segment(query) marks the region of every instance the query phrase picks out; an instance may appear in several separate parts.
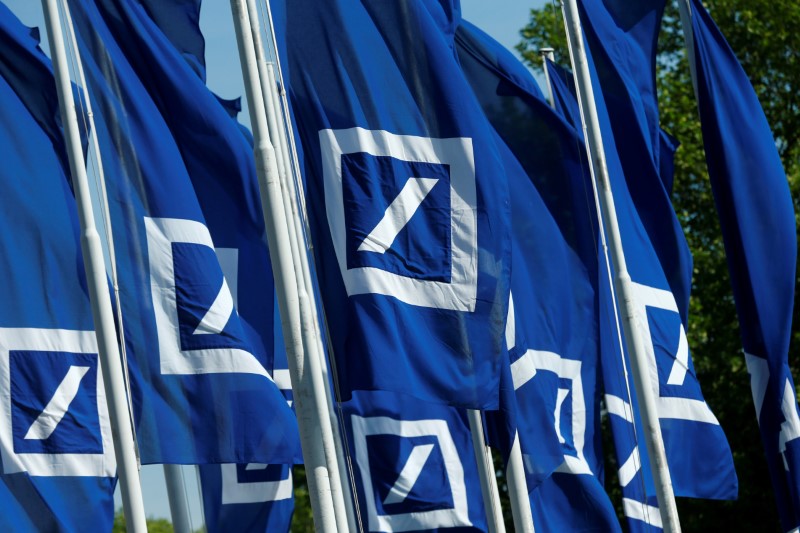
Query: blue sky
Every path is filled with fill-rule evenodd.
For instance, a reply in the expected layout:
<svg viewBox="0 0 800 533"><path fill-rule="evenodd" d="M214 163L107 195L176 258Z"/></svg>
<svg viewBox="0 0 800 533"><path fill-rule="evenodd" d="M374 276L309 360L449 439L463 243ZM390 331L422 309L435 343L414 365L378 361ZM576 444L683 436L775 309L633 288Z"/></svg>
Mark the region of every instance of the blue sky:
<svg viewBox="0 0 800 533"><path fill-rule="evenodd" d="M243 95L243 84L239 66L229 0L204 0L201 15L201 26L206 39L206 54L209 87L221 97L234 98ZM544 5L547 0L461 0L463 17L474 23L511 50L519 40L519 31L527 21L530 8ZM145 508L148 516L169 518L169 510L162 466L145 466L142 470L142 480ZM1 0L28 26L43 26L41 3L34 0ZM183 467L187 488L187 492L194 530L201 525L201 509L194 467ZM45 32L43 29L43 48L48 52ZM246 111L241 118L247 120Z"/></svg>

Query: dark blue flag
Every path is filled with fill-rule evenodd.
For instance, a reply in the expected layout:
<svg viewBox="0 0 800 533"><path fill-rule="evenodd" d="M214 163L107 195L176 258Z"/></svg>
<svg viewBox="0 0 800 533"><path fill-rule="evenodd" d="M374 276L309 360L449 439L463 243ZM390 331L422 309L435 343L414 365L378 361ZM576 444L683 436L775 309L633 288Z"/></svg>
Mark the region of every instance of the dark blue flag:
<svg viewBox="0 0 800 533"><path fill-rule="evenodd" d="M653 388L675 495L704 498L733 499L737 496L738 485L727 440L716 418L703 398L690 355L686 335L692 267L692 258L671 203L668 188L672 179L661 176L662 169L669 170L670 164L662 165L660 159L672 155L661 153L662 142L655 91L655 64L656 42L664 6L663 0L638 1L634 9L623 3L586 0L579 3L589 50L599 114L624 251L633 285L638 326L643 334ZM624 370L620 357L605 357L604 361L618 366L605 369L606 392L615 432L619 465L631 467L624 479L640 485L635 474L640 468L648 479L648 465L642 445L630 442L631 422L620 415L638 412L636 404L630 405L625 395L633 387L622 378ZM653 495L651 482L646 478L646 494ZM610 409L610 405L623 406L622 411ZM686 453L692 449L702 449L702 453Z"/></svg>
<svg viewBox="0 0 800 533"><path fill-rule="evenodd" d="M3 252L0 271L3 282L3 296L0 310L0 524L2 531L46 531L111 530L116 469L108 412L80 246L75 200L69 186L63 137L59 126L56 87L49 61L38 47L37 33L24 26L4 5L0 4L0 161L0 184L0 248Z"/></svg>
<svg viewBox="0 0 800 533"><path fill-rule="evenodd" d="M691 10L698 99L708 169L721 226L739 321L742 340L758 419L783 528L788 531L800 527L800 428L795 389L788 362L788 353L795 286L796 250L796 223L789 187L773 137L756 95L743 69L719 30L701 4L693 0Z"/></svg>
<svg viewBox="0 0 800 533"><path fill-rule="evenodd" d="M365 531L486 531L487 527L469 428L465 413L461 410L447 406L422 402L412 396L378 391L374 392L356 391L349 402L343 404L346 436L353 463L354 477L362 525Z"/></svg>
<svg viewBox="0 0 800 533"><path fill-rule="evenodd" d="M588 163L579 133L546 104L529 71L499 44L465 21L457 30L456 43L461 65L495 130L511 195L512 235L512 296L506 334L518 411L517 424L537 531L562 531L583 529L589 524L607 531L619 528L611 503L603 489L603 469L600 443L598 378L599 370L597 223Z"/></svg>
<svg viewBox="0 0 800 533"><path fill-rule="evenodd" d="M121 303L134 390L133 395L142 460L146 463L292 463L299 455L296 420L269 374L272 367L273 290L251 148L233 120L139 3L128 0L70 1L90 90L106 176L121 290Z"/></svg>
<svg viewBox="0 0 800 533"><path fill-rule="evenodd" d="M339 0L324 2L306 0L274 3L280 48L286 53L285 72L304 158L310 221L323 297L340 384L345 400L354 389L406 392L425 400L473 408L497 408L510 268L507 191L498 154L493 148L490 129L455 60L450 39L439 29L458 20L458 5L417 0L390 2Z"/></svg>

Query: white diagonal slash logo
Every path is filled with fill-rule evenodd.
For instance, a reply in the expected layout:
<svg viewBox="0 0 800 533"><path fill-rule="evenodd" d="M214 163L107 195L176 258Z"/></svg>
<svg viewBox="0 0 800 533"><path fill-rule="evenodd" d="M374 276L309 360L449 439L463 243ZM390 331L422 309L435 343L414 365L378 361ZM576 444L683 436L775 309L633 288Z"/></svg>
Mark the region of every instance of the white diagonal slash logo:
<svg viewBox="0 0 800 533"><path fill-rule="evenodd" d="M425 464L433 449L433 444L427 444L425 445L419 445L414 447L396 481L390 490L383 503L388 504L402 503L407 497L420 475Z"/></svg>
<svg viewBox="0 0 800 533"><path fill-rule="evenodd" d="M430 178L415 178L411 177L406 183L398 195L387 208L381 220L359 246L358 251L367 251L382 254L389 249L397 236L408 223L421 204L439 180Z"/></svg>
<svg viewBox="0 0 800 533"><path fill-rule="evenodd" d="M68 410L70 405L78 393L82 379L91 368L80 366L71 366L48 403L30 427L23 439L44 440L50 437Z"/></svg>

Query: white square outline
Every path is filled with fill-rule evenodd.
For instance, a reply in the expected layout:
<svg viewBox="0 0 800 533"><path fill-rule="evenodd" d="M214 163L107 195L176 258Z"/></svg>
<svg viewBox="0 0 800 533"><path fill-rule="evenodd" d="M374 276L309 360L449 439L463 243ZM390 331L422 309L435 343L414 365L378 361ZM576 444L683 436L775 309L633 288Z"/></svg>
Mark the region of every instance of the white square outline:
<svg viewBox="0 0 800 533"><path fill-rule="evenodd" d="M0 454L5 474L26 472L30 475L44 477L57 476L112 477L116 475L116 464L103 379L98 352L95 331L89 331L31 328L0 328L0 401L3 405L0 411ZM13 445L10 375L10 351L42 351L90 354L98 358L96 387L97 409L103 453L94 454L70 453L15 453Z"/></svg>
<svg viewBox="0 0 800 533"><path fill-rule="evenodd" d="M222 505L235 504L247 504L264 503L285 500L293 497L293 481L291 469L288 469L288 478L275 481L265 481L245 483L238 482L237 464L221 464L221 501Z"/></svg>
<svg viewBox="0 0 800 533"><path fill-rule="evenodd" d="M351 418L356 459L362 479L368 513L368 525L370 531L393 531L397 532L452 527L465 527L473 525L469 518L467 494L463 467L446 421L439 419L413 420L399 420L387 417L363 417L353 414ZM454 508L420 512L379 515L375 504L366 438L371 435L391 435L406 437L434 436L439 444L444 461L445 470L449 481L454 504Z"/></svg>
<svg viewBox="0 0 800 533"><path fill-rule="evenodd" d="M336 255L348 295L375 293L393 297L412 305L459 311L474 312L476 304L478 273L477 211L475 169L472 138L449 138L443 139L394 134L383 130L368 130L356 127L347 129L324 129L319 132L322 161L327 218ZM366 153L376 156L387 156L404 161L450 165L451 282L444 282L416 279L372 267L347 268L346 231L342 183L342 156L353 153Z"/></svg>
<svg viewBox="0 0 800 533"><path fill-rule="evenodd" d="M144 217L147 240L150 275L151 296L156 321L160 366L161 373L167 375L188 375L222 373L241 373L261 375L271 380L271 376L254 355L247 351L235 348L214 348L190 350L181 350L172 247L172 243L186 243L206 246L215 251L209 231L205 225L197 221L182 219Z"/></svg>

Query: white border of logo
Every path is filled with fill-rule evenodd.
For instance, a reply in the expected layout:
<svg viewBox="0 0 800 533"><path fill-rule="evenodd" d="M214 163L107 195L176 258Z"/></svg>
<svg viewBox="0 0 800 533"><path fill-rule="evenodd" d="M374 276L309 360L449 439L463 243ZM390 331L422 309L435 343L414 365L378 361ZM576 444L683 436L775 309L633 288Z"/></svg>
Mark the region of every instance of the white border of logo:
<svg viewBox="0 0 800 533"><path fill-rule="evenodd" d="M291 469L288 469L288 478L275 481L266 481L243 483L238 481L237 464L221 464L221 484L222 490L221 501L222 505L233 504L251 504L277 501L289 499L293 496L293 485ZM264 468L269 465L251 463L246 465L246 470L254 470Z"/></svg>
<svg viewBox="0 0 800 533"><path fill-rule="evenodd" d="M392 531L399 532L449 527L472 526L468 512L468 503L463 467L446 421L439 419L417 420L398 420L387 417L363 417L353 414L351 418L356 459L361 475L364 488L370 531ZM429 511L387 515L378 515L373 489L366 437L371 435L393 435L401 437L411 437L432 436L436 437L441 450L454 504L454 508Z"/></svg>
<svg viewBox="0 0 800 533"><path fill-rule="evenodd" d="M470 312L474 311L476 303L478 270L476 188L472 138L439 139L395 134L380 130L367 130L360 127L340 130L324 129L319 132L322 159L327 217L335 251L348 295L375 293L394 297L406 303L419 306ZM416 279L372 267L347 268L346 231L342 183L342 155L362 152L377 156L387 156L404 161L450 165L451 282L442 282Z"/></svg>
<svg viewBox="0 0 800 533"><path fill-rule="evenodd" d="M0 401L2 405L0 412L0 453L5 474L25 472L32 476L74 476L111 477L116 474L116 464L102 374L94 331L85 331L30 328L0 328ZM97 454L61 453L15 453L13 443L10 383L10 351L40 351L82 353L98 356L96 389L97 407L103 453Z"/></svg>
<svg viewBox="0 0 800 533"><path fill-rule="evenodd" d="M172 242L204 245L215 251L210 234L206 226L199 222L185 219L153 218L144 217L146 231L150 271L151 295L156 321L161 374L182 375L224 373L244 373L261 375L271 379L270 375L253 354L244 350L233 348L222 348L189 350L183 351L180 346L179 325L176 296ZM228 290L224 280L223 290Z"/></svg>

